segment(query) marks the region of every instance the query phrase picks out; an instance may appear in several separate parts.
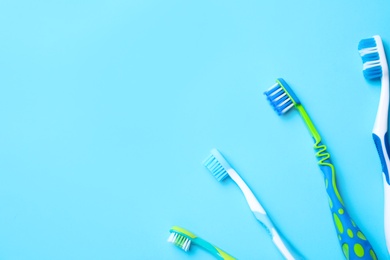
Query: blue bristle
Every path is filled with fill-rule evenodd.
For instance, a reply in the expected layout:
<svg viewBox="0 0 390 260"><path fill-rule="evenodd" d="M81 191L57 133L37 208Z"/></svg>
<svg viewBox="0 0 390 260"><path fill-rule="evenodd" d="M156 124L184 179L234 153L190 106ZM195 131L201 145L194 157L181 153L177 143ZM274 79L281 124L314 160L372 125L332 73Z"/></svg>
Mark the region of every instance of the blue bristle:
<svg viewBox="0 0 390 260"><path fill-rule="evenodd" d="M225 169L213 155L210 155L203 163L205 167L209 170L218 181L221 181L225 179L228 175L227 171Z"/></svg>
<svg viewBox="0 0 390 260"><path fill-rule="evenodd" d="M278 84L276 86L264 92L268 100L273 108L277 113L279 116L287 112L289 110L284 111L285 109L293 103L289 97L288 95L281 97L285 92L283 88ZM283 104L281 103L286 102Z"/></svg>
<svg viewBox="0 0 390 260"><path fill-rule="evenodd" d="M280 115L287 112L288 111L283 111L283 110L292 104L294 103L290 100L289 101L282 105L283 106L278 106L276 109L276 110L278 113Z"/></svg>
<svg viewBox="0 0 390 260"><path fill-rule="evenodd" d="M378 65L378 66L363 70L363 74L366 79L376 79L382 77L382 69L380 65Z"/></svg>
<svg viewBox="0 0 390 260"><path fill-rule="evenodd" d="M287 99L288 99L290 98L286 95L281 98L277 100L273 99L272 100L274 105L277 106L278 106L282 103ZM279 94L278 96L280 96Z"/></svg>
<svg viewBox="0 0 390 260"><path fill-rule="evenodd" d="M368 39L363 39L359 42L358 49L359 50L363 50L361 49L376 47L376 42L374 38L366 38Z"/></svg>
<svg viewBox="0 0 390 260"><path fill-rule="evenodd" d="M379 58L379 53L375 52L376 53L370 53L365 55L361 57L363 62L363 63L376 60L379 60L380 56Z"/></svg>
<svg viewBox="0 0 390 260"><path fill-rule="evenodd" d="M372 64L367 68L363 68L363 74L366 79L376 79L382 77L383 71L382 73L382 68L380 64L380 58L379 53L377 51L373 52L364 54L361 54L362 62L363 60L363 65L369 62L371 63L374 62L378 62ZM358 46L358 50L361 51L368 48L376 48L377 46L375 38L367 38L369 39L364 39L360 41Z"/></svg>
<svg viewBox="0 0 390 260"><path fill-rule="evenodd" d="M281 87L277 84L276 83L274 87L270 89L263 93L267 96L268 97L275 91Z"/></svg>

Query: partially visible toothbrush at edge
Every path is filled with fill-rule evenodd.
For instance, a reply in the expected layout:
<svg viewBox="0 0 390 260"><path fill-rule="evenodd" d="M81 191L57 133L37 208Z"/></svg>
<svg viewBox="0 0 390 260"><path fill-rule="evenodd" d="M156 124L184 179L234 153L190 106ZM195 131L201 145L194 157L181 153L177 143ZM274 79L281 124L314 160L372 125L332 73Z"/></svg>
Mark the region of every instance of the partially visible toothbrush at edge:
<svg viewBox="0 0 390 260"><path fill-rule="evenodd" d="M229 175L232 179L239 187L243 193L248 204L255 217L260 223L267 232L271 238L273 242L285 259L289 260L304 259L280 234L262 206L256 198L250 189L247 185L239 175L230 165L220 153L217 149L212 149L210 154L208 158L204 161L204 165L213 175L219 182L223 180Z"/></svg>
<svg viewBox="0 0 390 260"><path fill-rule="evenodd" d="M382 166L384 189L384 229L388 253L390 253L390 182L389 178L390 160L389 161L390 148L388 138L388 122L389 100L389 79L388 64L386 58L385 52L381 38L378 34L371 38L360 40L358 47L363 63L363 71L364 77L368 80L374 80L381 79L381 93L376 117L372 133L373 139L377 149Z"/></svg>

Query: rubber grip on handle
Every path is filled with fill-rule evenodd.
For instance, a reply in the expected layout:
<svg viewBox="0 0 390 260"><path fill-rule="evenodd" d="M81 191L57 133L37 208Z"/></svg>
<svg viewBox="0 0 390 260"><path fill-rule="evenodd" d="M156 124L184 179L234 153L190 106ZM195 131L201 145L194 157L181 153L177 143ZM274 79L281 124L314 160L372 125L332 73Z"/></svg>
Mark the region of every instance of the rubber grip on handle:
<svg viewBox="0 0 390 260"><path fill-rule="evenodd" d="M389 155L390 149L388 139L388 132L387 132L381 137L373 133L372 135L381 163L383 176L384 188L384 229L386 241L387 249L390 253L390 191L389 168L390 164Z"/></svg>
<svg viewBox="0 0 390 260"><path fill-rule="evenodd" d="M388 133L386 132L382 139L377 135L376 134L372 134L375 145L377 149L378 155L379 155L382 167L382 172L384 173L387 184L390 184L388 168L387 163L389 160L388 153L389 155L389 150ZM384 143L384 146L381 144Z"/></svg>
<svg viewBox="0 0 390 260"><path fill-rule="evenodd" d="M337 188L335 174L335 170L329 158L320 167L324 175L326 188L329 198L329 203L333 221L338 235L339 242L345 257L350 260L357 259L377 259L376 255L371 245L362 232L349 215L345 207Z"/></svg>

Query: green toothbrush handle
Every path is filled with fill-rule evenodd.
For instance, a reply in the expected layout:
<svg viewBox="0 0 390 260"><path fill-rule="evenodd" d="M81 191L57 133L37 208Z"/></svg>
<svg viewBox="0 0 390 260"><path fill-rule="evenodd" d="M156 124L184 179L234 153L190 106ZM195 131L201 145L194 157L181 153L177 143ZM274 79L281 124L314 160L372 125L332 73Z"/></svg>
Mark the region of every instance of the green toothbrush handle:
<svg viewBox="0 0 390 260"><path fill-rule="evenodd" d="M221 249L216 246L215 246L203 239L199 237L197 237L193 239L193 243L198 245L199 246L200 246L209 252L213 255L218 259L225 260L235 260L237 259L233 257Z"/></svg>
<svg viewBox="0 0 390 260"><path fill-rule="evenodd" d="M331 162L329 153L326 150L326 146L318 142L314 146L317 152L318 163L324 175L326 190L329 197L329 204L332 215L332 218L337 232L340 245L346 259L377 259L376 255L371 245L362 232L349 215L337 187L335 168Z"/></svg>

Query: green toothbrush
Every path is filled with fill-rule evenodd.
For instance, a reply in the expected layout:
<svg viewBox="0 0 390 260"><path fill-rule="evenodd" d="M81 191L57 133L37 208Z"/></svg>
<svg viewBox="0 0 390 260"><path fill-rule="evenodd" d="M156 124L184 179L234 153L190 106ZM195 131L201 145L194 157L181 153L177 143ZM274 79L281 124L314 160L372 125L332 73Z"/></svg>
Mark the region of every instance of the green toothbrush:
<svg viewBox="0 0 390 260"><path fill-rule="evenodd" d="M173 226L170 230L170 235L168 239L168 242L172 243L187 252L189 250L191 243L195 244L201 247L206 250L218 259L225 260L234 260L236 259L221 249L215 246L203 239L197 236L191 232L181 227L177 226Z"/></svg>

